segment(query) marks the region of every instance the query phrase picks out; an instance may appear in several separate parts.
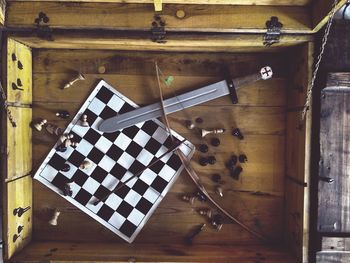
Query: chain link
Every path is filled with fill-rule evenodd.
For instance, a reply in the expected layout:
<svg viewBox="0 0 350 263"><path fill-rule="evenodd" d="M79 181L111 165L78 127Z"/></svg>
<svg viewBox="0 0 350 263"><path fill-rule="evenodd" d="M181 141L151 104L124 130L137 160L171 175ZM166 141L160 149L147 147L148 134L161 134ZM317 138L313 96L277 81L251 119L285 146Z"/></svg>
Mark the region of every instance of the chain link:
<svg viewBox="0 0 350 263"><path fill-rule="evenodd" d="M300 122L302 123L305 119L307 110L309 109L310 104L312 96L314 86L317 75L323 55L330 31L331 25L332 25L334 16L336 12L336 8L338 3L338 0L334 0L333 7L330 14L329 19L326 26L324 35L322 41L319 55L318 55L313 73L312 78L308 86L305 103L303 107L303 109Z"/></svg>

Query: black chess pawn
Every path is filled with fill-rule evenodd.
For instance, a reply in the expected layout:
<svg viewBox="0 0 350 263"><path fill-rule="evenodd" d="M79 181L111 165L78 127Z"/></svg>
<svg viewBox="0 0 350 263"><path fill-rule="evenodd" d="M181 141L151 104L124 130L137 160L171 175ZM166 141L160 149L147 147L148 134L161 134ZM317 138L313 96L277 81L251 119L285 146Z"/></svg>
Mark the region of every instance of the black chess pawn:
<svg viewBox="0 0 350 263"><path fill-rule="evenodd" d="M233 170L235 165L237 164L238 157L236 155L232 155L229 161L227 162L226 167L231 170Z"/></svg>
<svg viewBox="0 0 350 263"><path fill-rule="evenodd" d="M64 110L63 110L56 112L55 116L56 115L58 117L65 119L69 118L70 116L69 112Z"/></svg>
<svg viewBox="0 0 350 263"><path fill-rule="evenodd" d="M73 192L71 188L69 183L65 183L67 184L64 184L62 191L63 191L64 196L70 196L70 198L73 194Z"/></svg>
<svg viewBox="0 0 350 263"><path fill-rule="evenodd" d="M65 143L64 143L60 144L60 145L56 147L56 151L63 152L65 152L67 150L67 146L66 148Z"/></svg>
<svg viewBox="0 0 350 263"><path fill-rule="evenodd" d="M244 138L244 137L239 128L236 128L232 130L232 135L236 137L240 140L243 140Z"/></svg>
<svg viewBox="0 0 350 263"><path fill-rule="evenodd" d="M219 138L213 138L211 141L211 145L215 147L219 146L221 142L220 142Z"/></svg>
<svg viewBox="0 0 350 263"><path fill-rule="evenodd" d="M209 148L206 144L201 144L199 147L200 152L205 153L207 153Z"/></svg>
<svg viewBox="0 0 350 263"><path fill-rule="evenodd" d="M235 167L231 172L231 176L234 177L232 178L238 180L240 175L243 170L243 168L239 166Z"/></svg>
<svg viewBox="0 0 350 263"><path fill-rule="evenodd" d="M202 166L206 166L208 163L208 159L204 157L201 157L199 160L199 164Z"/></svg>
<svg viewBox="0 0 350 263"><path fill-rule="evenodd" d="M216 163L216 159L215 156L209 156L207 159L208 163L212 165L214 165Z"/></svg>
<svg viewBox="0 0 350 263"><path fill-rule="evenodd" d="M205 202L207 199L207 198L203 193L199 191L199 192L196 193L196 195L197 199L201 202Z"/></svg>
<svg viewBox="0 0 350 263"><path fill-rule="evenodd" d="M244 154L240 154L242 155L239 155L238 159L240 163L244 163L248 161L247 156Z"/></svg>
<svg viewBox="0 0 350 263"><path fill-rule="evenodd" d="M67 172L70 170L70 165L66 163L64 164L63 164L60 170L60 171Z"/></svg>

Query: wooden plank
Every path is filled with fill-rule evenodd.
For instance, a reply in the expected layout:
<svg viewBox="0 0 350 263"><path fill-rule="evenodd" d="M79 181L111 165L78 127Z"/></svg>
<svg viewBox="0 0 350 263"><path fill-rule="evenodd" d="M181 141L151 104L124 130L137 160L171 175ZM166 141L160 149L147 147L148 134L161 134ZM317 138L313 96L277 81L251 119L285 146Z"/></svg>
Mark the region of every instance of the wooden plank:
<svg viewBox="0 0 350 263"><path fill-rule="evenodd" d="M262 0L258 2L254 0L235 0L234 2L231 0L162 0L163 4L179 4L208 5L272 5L277 6L281 5L294 6L304 6L309 4L312 0ZM97 0L76 0L75 2L106 2L135 4L136 3L149 4L153 4L154 0ZM69 2L72 0L45 0L45 2L53 1L56 2ZM36 1L40 2L42 0L9 0L9 2L22 1Z"/></svg>
<svg viewBox="0 0 350 263"><path fill-rule="evenodd" d="M331 13L331 9L333 8L334 4L334 0L317 0L312 2L311 10L312 16L312 24L313 32L317 32L318 31L326 24L330 17ZM336 10L338 10L348 1L346 0L340 0L335 7Z"/></svg>
<svg viewBox="0 0 350 263"><path fill-rule="evenodd" d="M32 54L30 48L10 38L9 37L7 45L7 92L8 102L12 102L18 104L30 104L32 100Z"/></svg>
<svg viewBox="0 0 350 263"><path fill-rule="evenodd" d="M350 86L345 87L340 86L326 88L322 91L321 100L321 113L320 136L320 153L319 176L326 178L331 178L335 181L331 184L321 180L319 182L319 187L318 198L319 202L318 217L318 230L321 232L349 232L350 228L349 220L350 214L347 208L349 203L348 199L350 182L347 178L348 172L349 155L347 150L349 146L350 140L348 133L348 124L350 121L349 112ZM329 83L333 83L337 75L334 74ZM350 79L350 74L346 74L349 81Z"/></svg>
<svg viewBox="0 0 350 263"><path fill-rule="evenodd" d="M310 19L307 7L297 6L261 6L255 5L251 6L241 5L236 6L228 5L208 5L204 8L198 5L180 5L168 4L164 6L161 16L166 21L166 31L237 32L237 30L243 32L266 32L266 21L276 15L283 24L282 32L288 32L311 33L311 28ZM66 2L16 2L8 2L7 13L7 27L36 27L34 20L38 16L39 12L44 12L49 18L49 25L53 28L101 28L150 30L152 22L154 19L154 6L149 4L91 3L82 2L78 3ZM182 19L177 18L175 13L179 10L185 11L186 16Z"/></svg>
<svg viewBox="0 0 350 263"><path fill-rule="evenodd" d="M30 173L32 169L32 145L31 141L32 137L32 129L30 128L30 124L32 120L32 109L28 108L9 107L10 110L16 123L17 127L13 127L6 117L7 123L5 127L7 127L7 138L3 140L6 142L5 147L5 157L3 162L6 172L4 178L10 179L19 177Z"/></svg>
<svg viewBox="0 0 350 263"><path fill-rule="evenodd" d="M5 259L9 259L16 253L23 249L31 241L32 229L32 223L33 219L32 214L32 209L30 209L20 216L18 214L14 215L15 209L20 208L33 207L32 200L32 179L29 175L11 182L4 184L4 197L3 201L5 217L4 218L4 231L3 235L4 241L3 245L5 252ZM23 225L23 229L18 234L18 227ZM14 239L15 235L19 236Z"/></svg>
<svg viewBox="0 0 350 263"><path fill-rule="evenodd" d="M264 46L261 34L247 35L240 34L234 35L212 35L203 37L203 35L186 36L181 34L167 34L166 43L157 43L151 41L149 35L141 37L132 37L132 35L127 37L99 36L88 36L76 33L72 34L57 34L52 35L54 40L50 41L36 37L25 37L15 36L16 40L30 47L40 49L83 49L94 50L98 49L109 50L122 50L164 51L171 52L173 51L198 52L269 52L278 51L283 48L292 46L312 40L314 37L307 35L282 35L279 43L274 44L271 48Z"/></svg>
<svg viewBox="0 0 350 263"><path fill-rule="evenodd" d="M118 244L108 243L104 244L100 243L78 243L38 242L34 242L20 255L13 259L21 262L40 261L50 260L61 263L71 261L77 261L84 262L88 261L131 262L147 262L156 260L162 262L185 262L204 261L215 262L219 261L223 262L226 261L248 263L254 261L261 261L265 259L267 262L276 263L282 262L289 263L297 263L286 251L273 249L268 246L253 246L229 245L225 246L205 245L198 245L188 246L175 244L163 246L145 245L147 244L138 245ZM98 255L92 251L105 251ZM144 251L144 254L135 253L135 251Z"/></svg>

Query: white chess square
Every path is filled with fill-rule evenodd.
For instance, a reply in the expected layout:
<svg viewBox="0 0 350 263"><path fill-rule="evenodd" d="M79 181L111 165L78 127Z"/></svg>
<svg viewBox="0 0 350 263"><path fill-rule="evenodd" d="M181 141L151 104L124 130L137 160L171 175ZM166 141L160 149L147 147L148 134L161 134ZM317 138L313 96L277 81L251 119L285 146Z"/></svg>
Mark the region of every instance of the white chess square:
<svg viewBox="0 0 350 263"><path fill-rule="evenodd" d="M125 201L132 206L135 207L141 198L141 195L136 192L135 191L131 189L128 193L124 198L124 202Z"/></svg>
<svg viewBox="0 0 350 263"><path fill-rule="evenodd" d="M97 181L90 177L86 180L86 181L82 187L84 189L88 192L92 194L96 192L96 191L100 185Z"/></svg>
<svg viewBox="0 0 350 263"><path fill-rule="evenodd" d="M123 150L127 150L126 149L130 144L132 140L129 137L122 133L121 132L115 141L114 144L115 144L120 148Z"/></svg>
<svg viewBox="0 0 350 263"><path fill-rule="evenodd" d="M74 150L74 148L70 146L69 146L65 152L62 152L56 151L56 153L65 159L68 159L70 155L71 155Z"/></svg>
<svg viewBox="0 0 350 263"><path fill-rule="evenodd" d="M115 161L108 156L106 154L101 160L98 165L99 166L105 170L105 171L110 172L114 165L115 165Z"/></svg>
<svg viewBox="0 0 350 263"><path fill-rule="evenodd" d="M127 219L132 223L137 226L139 225L142 220L143 220L144 216L141 212L136 209L133 209L133 210L129 215Z"/></svg>
<svg viewBox="0 0 350 263"><path fill-rule="evenodd" d="M113 143L104 137L102 135L99 140L96 142L95 147L98 148L101 152L106 153Z"/></svg>
<svg viewBox="0 0 350 263"><path fill-rule="evenodd" d="M162 145L159 149L155 155L155 157L159 158L161 156L167 152L169 150L164 146Z"/></svg>
<svg viewBox="0 0 350 263"><path fill-rule="evenodd" d="M71 179L78 169L79 168L75 166L69 162L66 163L69 164L70 168L71 169L67 172L65 172L61 171L62 174L66 177L70 179Z"/></svg>
<svg viewBox="0 0 350 263"><path fill-rule="evenodd" d="M153 203L156 201L160 194L155 190L150 187L150 188L147 189L143 196L146 199L150 202Z"/></svg>
<svg viewBox="0 0 350 263"><path fill-rule="evenodd" d="M52 182L52 181L56 176L58 172L56 169L49 165L46 165L45 167L40 174L40 176L45 178L47 180L51 182Z"/></svg>
<svg viewBox="0 0 350 263"><path fill-rule="evenodd" d="M114 94L107 104L109 107L118 112L119 112L119 111L122 107L124 104L126 102L119 97L115 95Z"/></svg>
<svg viewBox="0 0 350 263"><path fill-rule="evenodd" d="M156 173L149 169L146 169L140 176L139 178L145 182L146 184L151 185L154 180L158 175Z"/></svg>
<svg viewBox="0 0 350 263"><path fill-rule="evenodd" d="M85 206L90 210L96 214L100 209L103 205L103 202L99 202L97 205L94 205L94 201L95 203L98 199L96 197L92 196L88 203Z"/></svg>
<svg viewBox="0 0 350 263"><path fill-rule="evenodd" d="M144 147L147 143L151 137L151 136L146 133L142 130L140 129L136 135L133 139L133 141L134 141L142 147Z"/></svg>
<svg viewBox="0 0 350 263"><path fill-rule="evenodd" d="M122 199L118 196L116 194L112 193L105 202L106 206L107 205L114 210L116 210L119 206L123 200L124 199Z"/></svg>
<svg viewBox="0 0 350 263"><path fill-rule="evenodd" d="M90 124L90 128L94 129L96 132L102 135L103 133L103 132L99 130L99 126L100 124L103 120L102 118L98 117L97 117L93 123L88 123Z"/></svg>
<svg viewBox="0 0 350 263"><path fill-rule="evenodd" d="M107 174L107 175L104 180L103 180L101 184L110 190L113 190L117 185L119 181L119 180L110 174Z"/></svg>
<svg viewBox="0 0 350 263"><path fill-rule="evenodd" d="M126 169L130 169L129 168L132 164L134 162L135 158L134 158L126 152L124 152L120 157L117 162Z"/></svg>
<svg viewBox="0 0 350 263"><path fill-rule="evenodd" d="M169 152L169 153L162 157L163 158L159 159L165 163L167 162L174 153L175 152Z"/></svg>
<svg viewBox="0 0 350 263"><path fill-rule="evenodd" d="M142 149L138 156L137 155L136 159L145 166L147 166L152 160L154 156L154 155L145 149Z"/></svg>
<svg viewBox="0 0 350 263"><path fill-rule="evenodd" d="M169 166L168 165L164 165L164 166L159 173L160 178L161 177L168 182L171 180L176 172L176 171Z"/></svg>
<svg viewBox="0 0 350 263"><path fill-rule="evenodd" d="M70 197L74 198L75 198L75 197L81 188L79 185L73 182L73 183L68 184L70 185L70 189L72 190L72 196Z"/></svg>
<svg viewBox="0 0 350 263"><path fill-rule="evenodd" d="M105 107L105 103L102 102L102 101L95 97L92 101L88 107L88 109L95 113L97 115L99 115ZM87 120L88 122L90 121L88 120Z"/></svg>
<svg viewBox="0 0 350 263"><path fill-rule="evenodd" d="M162 127L158 127L157 129L152 136L152 137L160 143L163 144L165 142L169 135L167 131L163 128Z"/></svg>
<svg viewBox="0 0 350 263"><path fill-rule="evenodd" d="M86 133L87 133L90 128L88 127L84 127L80 125L80 120L78 120L76 124L74 126L71 131L74 132L81 137L84 137Z"/></svg>
<svg viewBox="0 0 350 263"><path fill-rule="evenodd" d="M114 213L108 221L109 223L117 229L119 229L122 225L126 219L121 215L117 213Z"/></svg>
<svg viewBox="0 0 350 263"><path fill-rule="evenodd" d="M137 177L136 177L132 179L128 182L125 184L130 188L132 188L134 184L135 184L138 179Z"/></svg>
<svg viewBox="0 0 350 263"><path fill-rule="evenodd" d="M85 156L87 156L93 148L94 146L84 139L82 139L75 149L79 152Z"/></svg>

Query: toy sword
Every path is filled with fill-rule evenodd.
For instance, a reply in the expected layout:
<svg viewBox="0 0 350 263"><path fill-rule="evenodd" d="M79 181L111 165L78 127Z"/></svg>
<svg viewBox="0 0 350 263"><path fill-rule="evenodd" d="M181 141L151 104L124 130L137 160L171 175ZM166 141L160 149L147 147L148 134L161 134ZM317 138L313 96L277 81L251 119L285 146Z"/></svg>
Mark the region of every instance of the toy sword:
<svg viewBox="0 0 350 263"><path fill-rule="evenodd" d="M271 78L273 74L272 69L268 66L264 66L258 73L230 80L225 80L191 91L169 99L164 100L164 105L165 113L168 114L215 99L229 94L234 105L238 102L236 90L248 84L250 84L259 80L266 80ZM102 132L114 132L129 127L138 123L143 122L163 116L163 111L161 103L159 102L139 108L102 121L98 128Z"/></svg>

